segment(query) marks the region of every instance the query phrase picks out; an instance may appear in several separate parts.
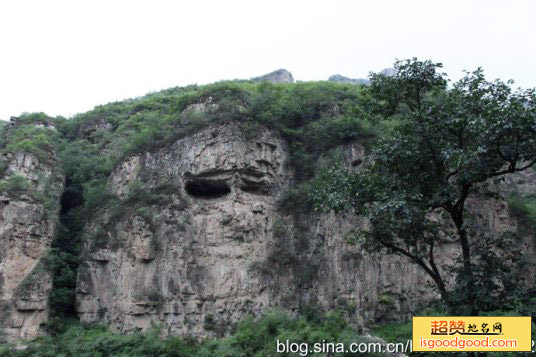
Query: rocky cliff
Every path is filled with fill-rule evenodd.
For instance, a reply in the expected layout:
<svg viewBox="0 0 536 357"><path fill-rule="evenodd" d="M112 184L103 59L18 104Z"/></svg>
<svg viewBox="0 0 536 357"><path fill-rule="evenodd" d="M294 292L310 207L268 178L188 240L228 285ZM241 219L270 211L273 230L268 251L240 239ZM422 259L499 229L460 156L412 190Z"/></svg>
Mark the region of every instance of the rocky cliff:
<svg viewBox="0 0 536 357"><path fill-rule="evenodd" d="M109 179L110 188L121 198L120 209L101 212L88 226L77 287L77 308L82 322L106 322L117 330L123 332L147 329L155 322L161 322L168 334L185 334L201 337L224 334L231 325L248 314L258 315L265 310L276 306L295 311L306 305L315 305L327 309L342 309L357 326L363 327L380 320L396 320L409 317L419 302L435 296L431 282L419 268L406 259L378 254L372 255L346 243L345 238L356 227L363 226L365 222L357 218L308 213L299 215L284 213L277 203L294 180L295 172L288 165L288 145L275 133L265 128L251 138L239 124L212 125L188 137L179 140L157 151L129 157L118 166ZM514 223L503 200L476 197L471 200L471 210L490 231L497 232L510 229ZM348 163L364 161L364 149L358 142L345 146L344 153ZM445 255L438 259L443 266L452 265L458 248L456 243L446 241L442 248Z"/></svg>
<svg viewBox="0 0 536 357"><path fill-rule="evenodd" d="M350 215L319 214L304 208L308 183L318 169L341 154L349 168L356 170L367 163L367 147L383 128L371 130L358 115L360 86L332 82L279 85L234 82L172 89L135 99L99 107L72 120L49 120L40 116L15 120L2 136L3 171L0 191L0 327L9 339L32 338L39 335L48 317L52 285L70 291L61 296L83 322L104 323L121 332L144 330L159 322L165 334L201 337L225 335L233 323L250 314L257 315L276 306L295 312L307 306L340 311L359 329L380 321L400 320L411 316L418 305L437 296L428 277L407 258L368 253L346 241L354 229L368 226L364 219ZM468 201L468 208L479 231L496 233L517 229L517 222L504 198L514 194L529 195L535 191L536 178L533 170L491 183ZM454 266L459 244L445 236L437 262L446 271ZM55 238L59 247L71 247L67 269L51 269L49 250ZM519 243L528 256L534 252L533 233L529 228ZM292 81L284 72L261 80ZM64 224L62 236L57 234L59 220ZM289 204L302 208L288 209Z"/></svg>
<svg viewBox="0 0 536 357"><path fill-rule="evenodd" d="M365 256L356 249L349 249L344 242L344 236L352 227L352 222L333 217L294 217L278 212L277 200L293 180L293 171L287 166L288 152L286 144L277 134L265 129L248 139L239 124L210 126L191 136L177 141L158 151L128 158L111 174L109 185L121 199L120 213L104 211L91 222L82 256L86 257L80 270L77 287L77 307L81 319L86 322L106 321L122 332L148 328L155 322L163 322L169 333L202 336L213 333L222 333L233 323L250 313L257 315L269 307L282 306L290 310L296 310L305 304L319 304L328 308L342 306L350 308L358 319L373 319L381 293L410 294L419 284L421 277L411 265L399 260L384 261ZM139 189L152 195L163 195L161 199L144 199L139 197Z"/></svg>
<svg viewBox="0 0 536 357"><path fill-rule="evenodd" d="M87 257L80 269L77 291L77 307L81 319L86 322L107 321L122 332L150 327L152 322L163 321L170 333L203 334L204 321L214 318L218 324L235 321L248 312L258 312L270 305L268 286L251 268L263 257L270 241L272 224L275 214L275 198L291 178L284 164L286 152L282 140L266 130L254 140L247 140L236 125L222 125L207 128L189 137L177 141L158 151L128 158L112 174L109 181L111 189L121 198L119 213L104 211L89 225L87 235L102 235L102 243L96 244L94 239L88 239L82 255ZM139 197L139 189L155 197Z"/></svg>
<svg viewBox="0 0 536 357"><path fill-rule="evenodd" d="M0 328L8 341L19 338L30 339L42 334L41 325L48 320L49 309L48 300L52 285L52 275L47 259L50 247L56 232L60 196L63 189L64 178L55 160L55 151L44 151L40 158L36 153L20 151L16 149L11 152L4 149L2 160L5 166L0 183L2 190L0 197ZM43 135L53 135L54 127L37 124L29 124L14 122L8 130L8 135L15 136L24 131L29 131Z"/></svg>

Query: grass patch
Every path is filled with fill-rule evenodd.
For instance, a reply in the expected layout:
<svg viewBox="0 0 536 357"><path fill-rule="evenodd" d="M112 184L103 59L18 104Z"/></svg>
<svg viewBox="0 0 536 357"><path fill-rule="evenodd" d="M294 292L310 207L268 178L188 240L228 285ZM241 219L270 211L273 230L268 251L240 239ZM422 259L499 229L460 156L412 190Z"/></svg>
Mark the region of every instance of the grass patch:
<svg viewBox="0 0 536 357"><path fill-rule="evenodd" d="M401 322L391 323L380 325L372 329L373 334L383 339L388 342L397 343L406 343L408 339L412 339L412 321L408 321L406 322Z"/></svg>

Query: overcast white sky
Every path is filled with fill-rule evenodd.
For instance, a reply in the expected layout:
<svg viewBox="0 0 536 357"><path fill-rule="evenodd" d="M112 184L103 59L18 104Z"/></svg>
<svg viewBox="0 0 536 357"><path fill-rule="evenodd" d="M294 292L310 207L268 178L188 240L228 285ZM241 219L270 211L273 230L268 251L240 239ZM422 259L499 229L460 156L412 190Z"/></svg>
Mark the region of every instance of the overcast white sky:
<svg viewBox="0 0 536 357"><path fill-rule="evenodd" d="M0 120L22 112L43 111L50 115L70 116L90 109L96 105L141 95L173 86L195 83L202 84L224 79L248 78L280 68L289 69L297 80L323 80L336 73L355 78L391 66L395 58L417 57L442 62L452 79L459 78L463 69L484 68L489 78L514 79L517 85L526 88L536 86L536 0L489 1L448 0L291 1L259 1L175 1L153 0L147 1L89 0L85 1L1 0L0 5Z"/></svg>

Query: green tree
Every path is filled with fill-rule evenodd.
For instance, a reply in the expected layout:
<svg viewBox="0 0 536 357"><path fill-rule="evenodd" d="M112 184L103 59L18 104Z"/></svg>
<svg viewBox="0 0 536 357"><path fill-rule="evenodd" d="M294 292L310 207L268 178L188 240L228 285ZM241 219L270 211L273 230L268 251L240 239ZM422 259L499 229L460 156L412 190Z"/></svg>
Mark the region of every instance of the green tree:
<svg viewBox="0 0 536 357"><path fill-rule="evenodd" d="M312 197L319 209L339 211L349 209L360 215L366 215L370 221L370 227L356 235L366 248L373 250L385 249L389 252L405 256L418 265L432 278L445 301L454 306L453 292L445 281L445 270L438 267L435 257L435 250L443 235L455 237L460 247L461 267L457 277L457 288L467 288L463 301L473 314L478 312L476 287L478 283L477 264L485 264L486 259L475 259L475 255L482 256L482 245L477 245L478 236L471 228L466 209L467 198L490 179L527 169L536 164L536 96L534 90L512 90L511 83L498 80L490 82L485 79L482 69L468 73L451 87L447 86L446 75L438 72L442 64L414 59L395 62L395 76L372 74L369 93L371 117L395 120L398 124L392 135L378 142L370 154L370 164L357 173L346 170L342 163L320 174ZM438 215L445 218L440 220L430 218Z"/></svg>

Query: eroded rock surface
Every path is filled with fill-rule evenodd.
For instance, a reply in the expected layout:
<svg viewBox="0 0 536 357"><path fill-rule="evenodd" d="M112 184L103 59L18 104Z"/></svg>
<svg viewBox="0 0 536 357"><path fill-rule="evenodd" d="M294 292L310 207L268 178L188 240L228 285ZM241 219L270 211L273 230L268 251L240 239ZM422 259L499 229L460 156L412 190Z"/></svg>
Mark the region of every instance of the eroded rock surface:
<svg viewBox="0 0 536 357"><path fill-rule="evenodd" d="M205 321L213 321L217 324L239 320L245 313L262 311L271 304L268 282L263 279L251 269L254 263L263 259L271 239L272 220L276 215L276 196L289 181L290 175L285 165L287 153L281 140L266 130L253 139L247 140L237 125L222 125L208 128L156 152L129 158L110 177L110 186L128 207L119 213L105 212L89 227L83 255L89 257L80 268L77 292L79 316L85 322L106 321L122 332L150 327L153 321L163 321L171 334L205 335ZM139 191L162 195L153 204L139 196ZM99 240L94 237L96 231L102 236ZM138 184L138 193L131 193Z"/></svg>
<svg viewBox="0 0 536 357"><path fill-rule="evenodd" d="M291 73L288 71L284 69L279 69L277 70L269 73L258 77L253 78L250 80L257 81L266 81L274 83L293 83L294 79Z"/></svg>
<svg viewBox="0 0 536 357"><path fill-rule="evenodd" d="M48 320L48 296L52 287L52 276L46 262L48 251L55 234L58 211L54 202L58 203L63 187L63 177L52 164L40 161L35 155L28 153L17 153L6 158L7 166L3 179L8 180L16 176L27 186L25 191L3 192L0 198L0 329L8 340L36 338L41 332L41 325Z"/></svg>
<svg viewBox="0 0 536 357"><path fill-rule="evenodd" d="M294 311L307 304L315 304L328 309L343 308L358 327L379 320L396 320L410 316L419 302L435 295L430 281L418 267L404 258L369 254L345 242L345 237L357 226L365 226L366 222L352 216L345 217L329 215L286 215L279 210L277 202L293 180L293 172L286 164L288 153L285 143L272 132L263 129L253 137L245 134L238 124L211 126L157 151L127 158L115 171L109 179L110 187L121 201L119 208L104 211L88 224L77 288L77 309L83 322L104 322L121 332L147 329L155 322L161 322L168 334L186 334L199 337L224 334L231 324L250 314L258 315L268 308L278 306ZM490 230L497 230L509 223L506 206L495 201L481 205L474 208L490 222ZM345 157L351 167L358 169L364 159L364 150L359 144L346 146ZM453 263L458 247L455 242L445 242L437 260L446 266Z"/></svg>
<svg viewBox="0 0 536 357"><path fill-rule="evenodd" d="M233 104L238 116L228 117L220 97L207 94L184 104L181 114L186 118L175 125L185 125L157 145L146 145L122 152L132 138L125 133L112 136L118 120L97 115L75 128L81 144L98 143L95 148L106 164L122 158L108 178L108 187L114 198L104 189L95 196L107 201L94 213L84 210L84 245L81 253L76 292L77 311L82 321L104 323L121 332L144 330L156 323L162 324L164 333L199 337L220 336L228 332L231 325L249 314L258 315L273 306L295 311L308 305L327 310L339 309L359 328L381 321L408 319L419 304L437 296L432 283L422 270L405 258L367 253L359 247L347 245L346 239L353 229L366 227L367 221L359 217L284 210L279 203L300 175L288 165L290 154L287 144L275 132L249 123L248 100L242 98ZM64 180L50 139L37 148L39 139L19 146L14 140L3 148L0 206L0 331L11 340L39 336L43 322L47 321L52 280L47 255L57 227L58 207ZM532 195L536 187L536 172L532 170L489 182L467 200L468 222L476 222L475 231L481 234L494 234L518 229L504 197ZM453 267L460 250L453 228L445 223L435 258L449 285L453 280L444 270ZM354 141L340 146L349 169L359 170L368 164L364 147ZM45 120L34 122L13 120L10 131L27 124L60 139L61 131ZM69 210L78 208L83 200L74 184L65 191L63 218L69 218ZM529 255L534 255L534 234L525 228L519 246ZM289 72L278 71L260 80L293 81ZM326 108L325 114L331 117L343 115L342 106L336 103ZM34 153L13 153L11 147L31 148ZM428 217L441 224L441 212L433 211ZM141 116L140 107L133 106L127 116ZM107 165L102 165L98 183L107 174ZM78 240L78 224L71 233ZM68 199L72 187L77 199ZM195 124L205 116L213 119ZM526 275L535 274L533 265ZM114 138L100 142L101 136ZM139 152L150 146L150 152Z"/></svg>

